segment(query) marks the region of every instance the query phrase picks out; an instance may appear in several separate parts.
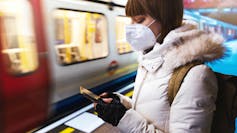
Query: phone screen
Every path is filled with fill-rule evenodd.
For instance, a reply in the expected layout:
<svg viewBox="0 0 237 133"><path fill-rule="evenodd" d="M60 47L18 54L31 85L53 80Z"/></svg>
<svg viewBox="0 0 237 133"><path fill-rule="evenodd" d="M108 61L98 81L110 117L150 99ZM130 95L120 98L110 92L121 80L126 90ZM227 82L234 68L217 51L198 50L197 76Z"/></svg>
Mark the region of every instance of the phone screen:
<svg viewBox="0 0 237 133"><path fill-rule="evenodd" d="M81 86L80 89L80 93L88 99L92 101L93 102L98 102L98 101L100 97L89 90Z"/></svg>

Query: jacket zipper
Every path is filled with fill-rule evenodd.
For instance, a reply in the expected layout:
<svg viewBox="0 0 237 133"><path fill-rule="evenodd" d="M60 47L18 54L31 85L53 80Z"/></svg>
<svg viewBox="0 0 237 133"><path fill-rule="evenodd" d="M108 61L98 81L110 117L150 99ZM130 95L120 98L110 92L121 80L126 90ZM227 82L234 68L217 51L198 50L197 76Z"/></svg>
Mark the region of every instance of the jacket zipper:
<svg viewBox="0 0 237 133"><path fill-rule="evenodd" d="M133 108L135 111L137 103L138 99L138 98L140 94L141 89L147 76L148 71L145 69L144 68L143 66L142 69L143 70L145 70L144 77L143 76L142 83L141 82L140 87L138 89L137 95L135 99Z"/></svg>

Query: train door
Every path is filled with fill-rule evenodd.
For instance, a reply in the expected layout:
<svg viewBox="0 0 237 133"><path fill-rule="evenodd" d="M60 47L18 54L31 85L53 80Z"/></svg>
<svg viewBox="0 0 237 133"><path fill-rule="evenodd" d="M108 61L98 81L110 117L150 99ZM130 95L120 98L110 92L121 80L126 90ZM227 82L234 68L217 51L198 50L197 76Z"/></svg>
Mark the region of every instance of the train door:
<svg viewBox="0 0 237 133"><path fill-rule="evenodd" d="M50 53L52 75L53 87L53 94L52 103L56 103L60 101L70 97L78 94L80 86L82 85L88 88L90 88L100 84L106 80L111 80L107 77L107 65L109 61L109 57L111 56L110 49L110 39L108 35L110 34L109 26L110 24L110 13L107 5L97 3L89 1L79 1L81 0L74 1L44 0L45 13L45 17L48 25L47 26L48 40Z"/></svg>
<svg viewBox="0 0 237 133"><path fill-rule="evenodd" d="M0 0L0 56L0 66L1 70L0 77L0 97L1 95L0 103L1 130L1 132L11 133L12 132L24 132L35 127L43 121L47 117L49 96L49 70L47 58L47 54L42 21L41 4L39 0Z"/></svg>

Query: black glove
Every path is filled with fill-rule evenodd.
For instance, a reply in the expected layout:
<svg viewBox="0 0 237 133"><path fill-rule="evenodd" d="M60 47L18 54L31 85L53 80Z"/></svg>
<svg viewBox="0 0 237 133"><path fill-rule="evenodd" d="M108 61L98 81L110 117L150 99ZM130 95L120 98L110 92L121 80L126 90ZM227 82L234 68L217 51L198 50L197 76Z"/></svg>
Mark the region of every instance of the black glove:
<svg viewBox="0 0 237 133"><path fill-rule="evenodd" d="M124 105L120 103L120 100L118 96L114 94L113 94L108 97L113 98L112 102L110 103L106 103L101 99L100 98L96 106L96 112L97 112L99 117L103 119L105 121L113 125L113 126L117 126L120 120L123 116L127 110Z"/></svg>

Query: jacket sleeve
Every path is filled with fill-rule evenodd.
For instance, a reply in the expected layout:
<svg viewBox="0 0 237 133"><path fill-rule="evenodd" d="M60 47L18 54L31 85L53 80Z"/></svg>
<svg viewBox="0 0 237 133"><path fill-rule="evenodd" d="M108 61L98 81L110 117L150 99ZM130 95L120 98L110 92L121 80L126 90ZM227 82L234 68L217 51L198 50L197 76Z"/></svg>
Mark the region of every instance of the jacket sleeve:
<svg viewBox="0 0 237 133"><path fill-rule="evenodd" d="M217 81L215 75L207 66L203 65L198 65L191 69L186 76L182 84L180 89L175 98L171 106L170 115L169 128L169 132L172 133L208 133L210 132L213 114L213 112L215 109L215 102L217 95L218 88L217 83Z"/></svg>
<svg viewBox="0 0 237 133"><path fill-rule="evenodd" d="M119 97L120 101L126 108L126 109L130 109L132 106L132 100L128 97L116 92L113 93L115 94Z"/></svg>

